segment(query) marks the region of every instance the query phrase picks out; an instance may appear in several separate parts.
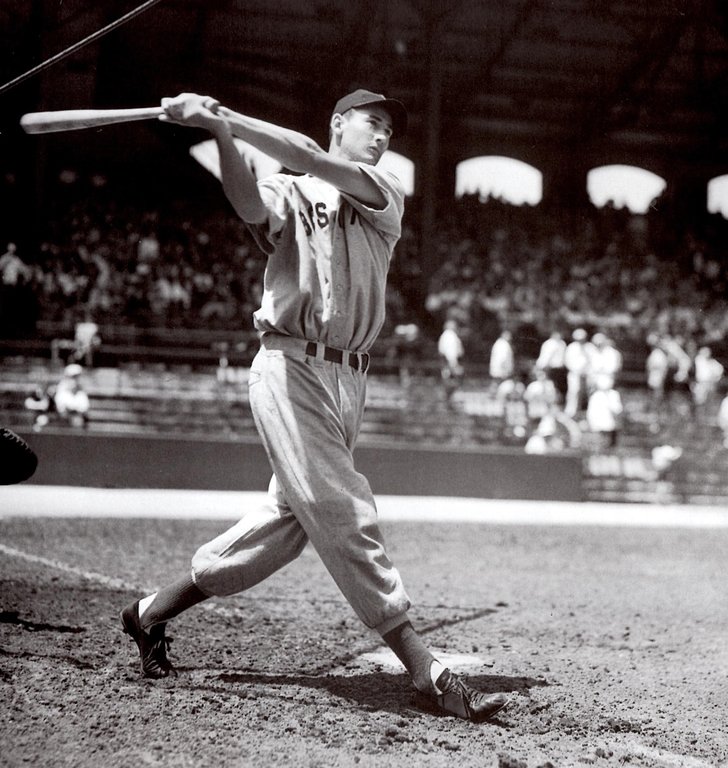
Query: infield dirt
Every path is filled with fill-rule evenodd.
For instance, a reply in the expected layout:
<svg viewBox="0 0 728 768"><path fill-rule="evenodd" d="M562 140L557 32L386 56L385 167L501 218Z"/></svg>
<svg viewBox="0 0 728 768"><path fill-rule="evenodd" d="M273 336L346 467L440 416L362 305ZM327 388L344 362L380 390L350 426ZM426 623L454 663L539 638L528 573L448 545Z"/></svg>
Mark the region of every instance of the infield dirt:
<svg viewBox="0 0 728 768"><path fill-rule="evenodd" d="M360 625L310 548L292 565L248 593L198 606L170 624L171 652L179 676L158 682L140 679L135 645L121 632L117 613L128 601L186 572L193 549L227 525L227 521L16 518L0 518L0 578L2 597L0 632L0 681L4 711L0 751L3 766L373 766L498 766L504 768L588 766L702 767L728 765L728 642L728 604L723 566L728 545L728 529L639 528L390 522L383 525L391 554L402 572L414 604L412 618L436 652L454 655L455 668L484 690L510 692L511 705L488 724L474 725L421 708L401 667L392 666L377 637Z"/></svg>

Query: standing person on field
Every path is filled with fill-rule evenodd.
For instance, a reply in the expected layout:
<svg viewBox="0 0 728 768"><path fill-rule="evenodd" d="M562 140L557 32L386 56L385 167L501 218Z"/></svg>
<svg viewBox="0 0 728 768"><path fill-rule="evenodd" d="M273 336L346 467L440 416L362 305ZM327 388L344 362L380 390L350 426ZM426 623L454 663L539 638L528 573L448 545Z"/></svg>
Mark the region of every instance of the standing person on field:
<svg viewBox="0 0 728 768"><path fill-rule="evenodd" d="M478 693L434 658L409 620L410 601L399 573L386 553L369 482L355 468L352 454L363 416L370 349L384 322L386 276L395 244L400 236L404 194L399 180L376 167L393 134L405 130L406 112L400 102L361 89L339 99L331 115L328 152L300 133L242 115L193 93L162 100L166 121L209 130L218 144L223 191L267 255L262 304L253 317L262 341L249 373L249 404L273 470L267 504L245 511L239 523L198 549L185 578L123 608L122 624L138 645L143 675L165 678L173 669L166 655L165 622L210 596L231 595L250 588L296 558L309 540L363 624L377 632L403 663L418 691L447 712L466 719L488 719L508 703L504 694ZM257 182L232 141L238 136L298 175L277 174Z"/></svg>

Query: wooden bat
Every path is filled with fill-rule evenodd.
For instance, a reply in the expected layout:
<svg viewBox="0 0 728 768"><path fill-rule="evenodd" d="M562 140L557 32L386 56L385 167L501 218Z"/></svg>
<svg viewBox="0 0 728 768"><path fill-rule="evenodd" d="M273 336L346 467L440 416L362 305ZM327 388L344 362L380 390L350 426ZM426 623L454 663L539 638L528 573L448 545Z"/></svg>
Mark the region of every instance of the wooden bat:
<svg viewBox="0 0 728 768"><path fill-rule="evenodd" d="M25 113L20 120L20 124L27 134L39 134L98 127L118 123L156 118L165 112L161 106L144 108L92 109L78 109Z"/></svg>

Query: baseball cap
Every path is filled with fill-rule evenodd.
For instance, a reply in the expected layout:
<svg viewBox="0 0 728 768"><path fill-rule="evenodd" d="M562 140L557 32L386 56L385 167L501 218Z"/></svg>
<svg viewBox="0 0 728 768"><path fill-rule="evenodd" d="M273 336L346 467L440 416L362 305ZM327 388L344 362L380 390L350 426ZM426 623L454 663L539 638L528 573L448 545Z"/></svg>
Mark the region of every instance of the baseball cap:
<svg viewBox="0 0 728 768"><path fill-rule="evenodd" d="M336 104L332 114L343 114L352 108L375 104L379 105L388 111L392 119L392 126L394 134L399 135L405 134L407 129L407 112L405 107L399 100L387 98L383 95L364 89L358 89L342 97Z"/></svg>

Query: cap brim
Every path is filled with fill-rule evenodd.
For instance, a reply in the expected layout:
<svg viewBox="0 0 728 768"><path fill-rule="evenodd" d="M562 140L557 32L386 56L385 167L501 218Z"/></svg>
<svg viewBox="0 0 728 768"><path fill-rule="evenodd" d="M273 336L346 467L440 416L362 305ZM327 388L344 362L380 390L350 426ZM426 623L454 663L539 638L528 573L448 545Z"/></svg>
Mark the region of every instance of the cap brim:
<svg viewBox="0 0 728 768"><path fill-rule="evenodd" d="M395 99L386 99L382 102L378 102L389 111L392 118L392 126L394 135L398 136L402 136L406 134L408 125L408 116L407 111L403 103Z"/></svg>
<svg viewBox="0 0 728 768"><path fill-rule="evenodd" d="M408 116L407 111L403 103L395 99L381 99L379 100L367 101L357 105L355 107L378 106L388 111L392 119L392 125L393 135L398 136L402 136L406 134L408 125Z"/></svg>

